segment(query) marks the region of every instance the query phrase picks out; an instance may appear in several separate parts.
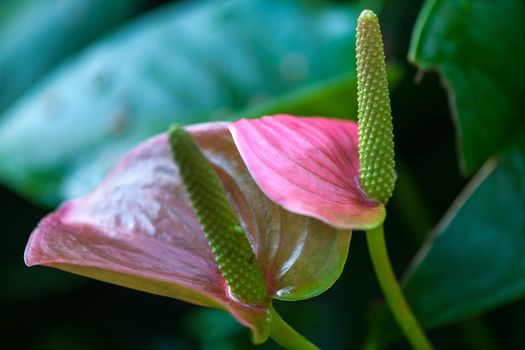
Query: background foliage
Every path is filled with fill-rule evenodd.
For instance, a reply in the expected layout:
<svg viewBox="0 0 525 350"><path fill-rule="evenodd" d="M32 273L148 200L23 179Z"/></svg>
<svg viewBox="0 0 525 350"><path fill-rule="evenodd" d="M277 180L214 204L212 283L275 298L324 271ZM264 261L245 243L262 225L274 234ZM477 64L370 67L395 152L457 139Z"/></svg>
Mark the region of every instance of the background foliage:
<svg viewBox="0 0 525 350"><path fill-rule="evenodd" d="M373 7L380 15L389 64L398 168L398 185L388 209L387 236L398 276L405 272L406 295L439 349L512 349L525 347L525 336L519 327L525 322L525 147L521 101L525 100L524 45L525 2L518 0L478 0L324 1L279 0L171 1L25 0L0 3L0 182L0 221L2 237L0 260L0 337L6 349L252 349L245 330L226 314L93 281L49 269L23 267L22 256L27 237L40 218L61 201L88 191L126 150L148 136L161 131L172 121L183 123L252 117L275 112L355 118L355 106L354 21L362 8ZM284 318L323 348L356 348L366 343L396 349L407 348L380 297L362 234L354 236L347 265L339 282L325 294L309 301L276 304ZM261 348L277 348L270 341Z"/></svg>

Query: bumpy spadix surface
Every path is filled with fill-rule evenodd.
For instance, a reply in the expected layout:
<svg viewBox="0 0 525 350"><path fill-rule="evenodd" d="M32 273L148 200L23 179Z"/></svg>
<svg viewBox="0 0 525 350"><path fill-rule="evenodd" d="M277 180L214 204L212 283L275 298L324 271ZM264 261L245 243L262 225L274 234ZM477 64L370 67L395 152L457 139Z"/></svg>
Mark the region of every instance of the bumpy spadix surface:
<svg viewBox="0 0 525 350"><path fill-rule="evenodd" d="M366 197L359 185L359 162L357 126L356 122L322 118L300 118L287 115L279 115L253 120L241 120L229 125L236 144L251 174L268 197L289 211L316 218L332 226L342 229L364 229L376 226L384 220L385 210L382 204Z"/></svg>
<svg viewBox="0 0 525 350"><path fill-rule="evenodd" d="M181 127L173 125L168 132L173 155L188 196L219 268L230 289L237 298L244 302L254 305L262 305L268 301L268 292L264 278L246 234L242 228L239 221L227 199L221 184L211 165L199 148L192 136Z"/></svg>
<svg viewBox="0 0 525 350"><path fill-rule="evenodd" d="M393 129L385 61L383 46L379 24L377 17L371 10L364 10L358 18L356 47L358 82L358 108L359 130L360 181L362 187L367 195L385 204L392 195L395 181Z"/></svg>
<svg viewBox="0 0 525 350"><path fill-rule="evenodd" d="M163 134L144 142L129 153L112 171L95 191L77 200L69 202L41 221L31 236L26 249L25 260L28 265L46 265L120 285L197 304L229 310L240 322L253 329L256 341L263 341L268 331L267 306L250 306L240 302L229 293L227 285L216 263L205 236L191 207L172 156L167 136ZM333 284L338 277L346 259L350 238L349 234L339 232L316 220L287 212L269 200L259 189L251 177L238 153L226 124L212 123L188 128L214 169L246 234L264 275L270 297L287 300L303 299L319 294Z"/></svg>

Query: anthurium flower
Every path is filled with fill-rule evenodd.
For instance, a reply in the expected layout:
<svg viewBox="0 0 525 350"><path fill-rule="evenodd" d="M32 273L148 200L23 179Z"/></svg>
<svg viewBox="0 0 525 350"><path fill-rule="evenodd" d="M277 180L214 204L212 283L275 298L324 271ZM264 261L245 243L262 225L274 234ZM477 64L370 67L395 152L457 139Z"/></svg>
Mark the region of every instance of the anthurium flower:
<svg viewBox="0 0 525 350"><path fill-rule="evenodd" d="M272 320L270 316L271 299L292 300L305 299L319 294L331 286L341 273L347 255L351 234L339 231L318 220L287 211L264 195L250 175L234 143L226 123L208 123L187 128L214 169L248 239L263 274L269 300L261 304L251 305L238 300L231 292L218 267L209 244L192 208L173 157L167 135L163 134L149 139L132 150L94 191L79 199L68 202L42 220L29 239L25 254L26 265L45 265L112 283L205 306L226 310L252 330L256 343L267 339ZM382 212L380 206L359 195L359 205L348 205L362 217L381 218ZM325 158L318 160L326 163L331 157L344 166L345 160L353 159L351 153L343 155L337 150L330 150L330 144L337 149L341 145L332 141L326 136L319 140L325 145ZM328 197L346 204L343 190L338 190L335 182ZM351 184L354 174L352 165L347 168ZM318 121L318 126L333 124ZM326 132L321 127L317 134L322 135Z"/></svg>
<svg viewBox="0 0 525 350"><path fill-rule="evenodd" d="M291 212L313 217L339 229L365 229L372 228L382 223L385 217L385 208L380 202L367 197L360 186L359 178L358 127L356 122L322 118L300 118L288 115L277 115L258 119L243 119L232 123L229 127L236 145L251 174L263 192L272 200Z"/></svg>
<svg viewBox="0 0 525 350"><path fill-rule="evenodd" d="M329 288L339 276L346 259L352 229L366 229L368 245L378 278L395 316L413 346L419 349L432 349L404 299L389 262L382 225L386 215L384 205L392 195L395 181L393 136L383 51L378 21L374 13L365 9L359 17L357 37L359 127L355 122L321 118L300 118L284 115L231 123L209 123L184 129L172 127L167 135L157 136L136 147L114 169L97 189L82 198L67 203L43 220L32 234L26 248L25 259L27 265L47 265L104 281L227 311L252 330L255 343L264 342L270 334L282 345L292 349L316 349L313 345L288 326L273 309L271 299L294 300L312 297Z"/></svg>

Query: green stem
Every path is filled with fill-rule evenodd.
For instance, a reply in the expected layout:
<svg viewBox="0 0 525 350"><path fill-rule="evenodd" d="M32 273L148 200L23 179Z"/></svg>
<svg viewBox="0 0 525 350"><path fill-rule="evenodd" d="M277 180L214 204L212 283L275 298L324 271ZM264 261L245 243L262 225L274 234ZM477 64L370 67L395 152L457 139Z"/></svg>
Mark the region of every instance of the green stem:
<svg viewBox="0 0 525 350"><path fill-rule="evenodd" d="M369 250L376 274L386 299L394 316L403 332L414 349L421 350L428 350L433 349L407 303L393 271L388 255L386 247L382 224L376 228L367 231L366 234Z"/></svg>
<svg viewBox="0 0 525 350"><path fill-rule="evenodd" d="M276 341L280 345L284 348L290 350L319 350L319 348L305 338L284 321L276 311L272 305L270 305L271 318L271 330L270 337Z"/></svg>

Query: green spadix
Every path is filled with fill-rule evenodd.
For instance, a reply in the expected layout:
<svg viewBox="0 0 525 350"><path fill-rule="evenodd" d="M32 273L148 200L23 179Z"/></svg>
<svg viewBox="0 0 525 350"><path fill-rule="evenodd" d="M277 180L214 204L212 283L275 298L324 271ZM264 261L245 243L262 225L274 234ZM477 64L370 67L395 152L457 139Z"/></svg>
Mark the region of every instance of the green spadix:
<svg viewBox="0 0 525 350"><path fill-rule="evenodd" d="M169 138L174 159L177 165L192 206L197 216L219 268L231 291L240 301L250 304L259 305L265 304L268 300L268 290L260 267L245 232L226 197L223 189L212 167L200 150L191 135L180 127L173 125L169 131Z"/></svg>
<svg viewBox="0 0 525 350"><path fill-rule="evenodd" d="M358 90L358 133L359 137L360 179L361 187L368 196L385 204L392 195L396 177L395 172L393 130L384 52L379 23L376 15L371 10L364 10L358 19L356 48L357 56Z"/></svg>

